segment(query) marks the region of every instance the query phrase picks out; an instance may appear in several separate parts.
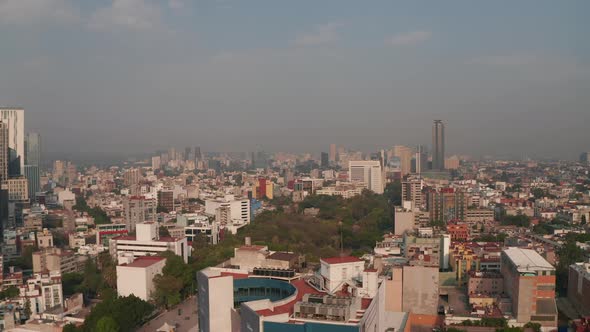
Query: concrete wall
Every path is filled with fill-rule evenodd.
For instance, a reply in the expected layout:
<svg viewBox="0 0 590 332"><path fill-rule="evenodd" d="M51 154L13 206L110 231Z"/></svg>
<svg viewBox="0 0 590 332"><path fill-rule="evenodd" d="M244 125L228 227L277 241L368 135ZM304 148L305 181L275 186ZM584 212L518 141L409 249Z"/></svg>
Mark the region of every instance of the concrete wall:
<svg viewBox="0 0 590 332"><path fill-rule="evenodd" d="M403 311L418 314L433 315L437 314L439 295L439 276L438 267L408 266L403 266Z"/></svg>
<svg viewBox="0 0 590 332"><path fill-rule="evenodd" d="M218 276L208 275L201 270L197 275L199 289L198 302L199 332L232 331L232 322L233 300L233 277L229 276Z"/></svg>

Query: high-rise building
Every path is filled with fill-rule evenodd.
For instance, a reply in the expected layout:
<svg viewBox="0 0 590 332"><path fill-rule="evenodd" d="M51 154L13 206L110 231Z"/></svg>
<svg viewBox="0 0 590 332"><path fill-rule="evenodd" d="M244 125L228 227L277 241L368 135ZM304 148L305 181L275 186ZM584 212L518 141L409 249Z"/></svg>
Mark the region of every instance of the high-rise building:
<svg viewBox="0 0 590 332"><path fill-rule="evenodd" d="M336 144L330 144L329 159L329 161L335 163L337 160L337 149Z"/></svg>
<svg viewBox="0 0 590 332"><path fill-rule="evenodd" d="M32 165L41 166L41 136L37 133L28 133L25 138L25 165Z"/></svg>
<svg viewBox="0 0 590 332"><path fill-rule="evenodd" d="M321 161L321 166L322 168L326 168L329 167L330 162L329 159L329 154L325 152L321 152L321 158L320 163Z"/></svg>
<svg viewBox="0 0 590 332"><path fill-rule="evenodd" d="M424 184L423 180L418 177L410 177L406 180L402 181L402 203L406 201L412 202L412 209L417 208L422 208L424 204L423 196L422 191Z"/></svg>
<svg viewBox="0 0 590 332"><path fill-rule="evenodd" d="M432 169L440 171L444 170L445 152L445 136L444 131L445 127L442 120L435 120L433 125L432 132Z"/></svg>
<svg viewBox="0 0 590 332"><path fill-rule="evenodd" d="M128 231L133 232L135 229L137 224L145 222L155 222L157 213L156 208L156 200L152 199L147 199L141 196L133 196L124 198L125 222Z"/></svg>
<svg viewBox="0 0 590 332"><path fill-rule="evenodd" d="M36 202L36 194L41 190L40 179L40 173L39 166L35 165L25 165L25 177L28 183L28 188L29 198L32 202Z"/></svg>
<svg viewBox="0 0 590 332"><path fill-rule="evenodd" d="M200 147L194 147L194 151L195 159L198 161L202 160L201 150Z"/></svg>
<svg viewBox="0 0 590 332"><path fill-rule="evenodd" d="M15 175L17 176L24 173L24 157L25 153L24 140L25 133L24 132L24 109L20 108L4 108L0 107L0 120L8 125L8 138L9 160L9 176Z"/></svg>
<svg viewBox="0 0 590 332"><path fill-rule="evenodd" d="M590 162L590 152L584 152L580 155L580 159L579 159L581 163L586 163Z"/></svg>
<svg viewBox="0 0 590 332"><path fill-rule="evenodd" d="M414 171L416 174L420 174L425 171L427 170L428 158L423 145L419 145L416 147L415 160L415 167Z"/></svg>
<svg viewBox="0 0 590 332"><path fill-rule="evenodd" d="M381 164L379 160L368 160L363 161L349 161L349 178L351 182L357 182L364 183L369 190L373 191L378 194L382 194L384 191L383 171Z"/></svg>
<svg viewBox="0 0 590 332"><path fill-rule="evenodd" d="M193 152L191 148L189 147L185 147L184 158L185 161L192 160L196 159L192 156Z"/></svg>
<svg viewBox="0 0 590 332"><path fill-rule="evenodd" d="M0 183L8 178L8 169L9 165L8 154L8 127L6 123L0 121Z"/></svg>
<svg viewBox="0 0 590 332"><path fill-rule="evenodd" d="M41 187L40 182L41 149L41 136L37 133L28 133L25 137L25 163L24 174L28 182L28 189L29 197L32 202L35 201L36 193L39 192Z"/></svg>
<svg viewBox="0 0 590 332"><path fill-rule="evenodd" d="M512 313L518 323L534 322L539 323L544 327L556 328L557 324L557 308L555 298L555 285L556 279L555 272L555 268L534 250L511 247L502 252L501 257L501 273L504 278L504 291L509 296L512 301Z"/></svg>
<svg viewBox="0 0 590 332"><path fill-rule="evenodd" d="M399 158L400 162L400 168L402 176L404 176L410 173L411 171L411 163L413 152L411 148L409 147L404 146L400 145L397 145L393 147L394 152L394 156Z"/></svg>
<svg viewBox="0 0 590 332"><path fill-rule="evenodd" d="M430 214L430 220L433 221L446 223L452 219L464 220L468 205L468 196L462 191L458 191L453 188L442 188L438 191L432 189L427 192L427 208Z"/></svg>

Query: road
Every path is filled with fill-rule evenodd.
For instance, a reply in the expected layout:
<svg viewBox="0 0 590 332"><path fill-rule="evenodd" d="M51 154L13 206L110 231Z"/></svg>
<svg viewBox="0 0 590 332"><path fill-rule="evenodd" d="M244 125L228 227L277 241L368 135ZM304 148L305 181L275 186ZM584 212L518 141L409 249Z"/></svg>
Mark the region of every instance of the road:
<svg viewBox="0 0 590 332"><path fill-rule="evenodd" d="M165 311L152 320L147 323L138 330L138 332L154 332L166 323L172 326L177 324L175 332L198 332L197 317L197 300L194 296L189 298L174 308L168 311ZM179 308L181 311L181 315L179 315Z"/></svg>

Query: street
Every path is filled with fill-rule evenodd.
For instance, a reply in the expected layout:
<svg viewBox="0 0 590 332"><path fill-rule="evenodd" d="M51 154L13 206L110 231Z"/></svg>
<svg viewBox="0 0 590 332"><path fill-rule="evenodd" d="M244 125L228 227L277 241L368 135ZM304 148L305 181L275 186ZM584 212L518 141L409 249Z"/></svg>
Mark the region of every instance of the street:
<svg viewBox="0 0 590 332"><path fill-rule="evenodd" d="M194 332L198 331L197 320L197 310L196 297L192 296L174 308L164 312L138 329L138 332L154 332L166 323L175 327L175 332ZM181 312L179 316L179 308Z"/></svg>

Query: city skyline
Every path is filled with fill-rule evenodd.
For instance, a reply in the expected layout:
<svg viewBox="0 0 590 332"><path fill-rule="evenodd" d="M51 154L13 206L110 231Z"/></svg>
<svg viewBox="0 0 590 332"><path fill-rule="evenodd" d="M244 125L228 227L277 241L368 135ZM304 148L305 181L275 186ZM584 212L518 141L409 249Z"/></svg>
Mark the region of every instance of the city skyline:
<svg viewBox="0 0 590 332"><path fill-rule="evenodd" d="M0 62L0 105L21 105L27 112L27 131L39 132L44 139L47 155L66 154L121 155L148 152L171 146L201 146L204 151L253 151L259 144L265 151L323 151L332 142L355 149L374 150L393 145L430 145L429 122L440 118L448 125L447 154L458 154L574 159L587 149L589 134L584 125L589 122L590 56L585 20L581 16L590 6L585 0L562 3L547 1L497 2L482 4L454 1L437 4L417 2L402 5L379 0L370 6L351 2L329 1L321 3L302 1L283 6L266 0L253 2L117 0L91 4L67 0L27 1L10 0L0 3L0 33L5 51Z"/></svg>

